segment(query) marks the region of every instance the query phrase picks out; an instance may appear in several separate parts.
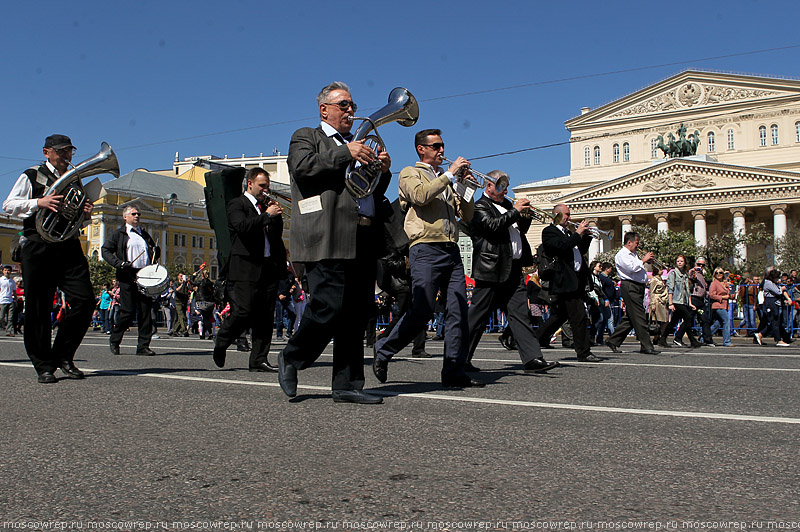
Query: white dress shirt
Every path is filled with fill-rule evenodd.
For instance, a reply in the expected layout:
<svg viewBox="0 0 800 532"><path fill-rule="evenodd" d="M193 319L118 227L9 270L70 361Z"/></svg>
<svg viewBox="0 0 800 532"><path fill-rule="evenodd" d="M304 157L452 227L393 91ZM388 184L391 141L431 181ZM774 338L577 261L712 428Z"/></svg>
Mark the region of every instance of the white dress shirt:
<svg viewBox="0 0 800 532"><path fill-rule="evenodd" d="M245 190L244 195L253 205L253 208L260 214L262 214L261 210L259 209L257 203L257 199L253 195L246 191ZM267 237L266 230L264 232L264 257L269 257L271 252L270 245Z"/></svg>
<svg viewBox="0 0 800 532"><path fill-rule="evenodd" d="M508 227L508 229L512 246L512 259L520 259L522 254L522 239L517 222ZM504 214L509 210L502 205L492 201L492 203L496 210L500 212L500 214Z"/></svg>
<svg viewBox="0 0 800 532"><path fill-rule="evenodd" d="M147 250L147 243L139 231L129 224L126 223L126 229L129 239L127 245L127 260L131 262L134 268L142 268L150 264L151 258Z"/></svg>
<svg viewBox="0 0 800 532"><path fill-rule="evenodd" d="M574 271L579 272L583 262L583 258L578 246L574 246L573 251ZM561 225L556 226L566 235L567 233L567 228Z"/></svg>
<svg viewBox="0 0 800 532"><path fill-rule="evenodd" d="M8 214L17 218L26 219L38 210L38 198L32 198L32 188L29 177L23 172L17 180L7 198L3 203L3 210ZM46 161L46 166L57 178L61 177L59 173L49 161ZM47 187L47 182L41 184Z"/></svg>
<svg viewBox="0 0 800 532"><path fill-rule="evenodd" d="M643 263L635 252L631 251L624 246L615 256L615 264L619 278L622 280L627 280L642 284L647 284L647 274Z"/></svg>
<svg viewBox="0 0 800 532"><path fill-rule="evenodd" d="M365 216L371 218L375 218L375 208L373 196L370 195L365 198L355 198L358 205L358 215ZM342 134L338 132L335 128L326 122L321 121L321 127L327 136L331 138L340 146L349 143Z"/></svg>

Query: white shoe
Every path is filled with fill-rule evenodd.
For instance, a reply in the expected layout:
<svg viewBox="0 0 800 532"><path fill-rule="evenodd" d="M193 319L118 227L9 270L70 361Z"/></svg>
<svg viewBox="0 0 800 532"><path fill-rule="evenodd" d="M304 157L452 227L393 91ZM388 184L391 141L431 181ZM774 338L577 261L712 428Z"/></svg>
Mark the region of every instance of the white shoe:
<svg viewBox="0 0 800 532"><path fill-rule="evenodd" d="M776 346L787 347L791 344L781 341L780 341L776 343Z"/></svg>
<svg viewBox="0 0 800 532"><path fill-rule="evenodd" d="M762 333L754 333L755 338L759 345L763 345L762 342Z"/></svg>

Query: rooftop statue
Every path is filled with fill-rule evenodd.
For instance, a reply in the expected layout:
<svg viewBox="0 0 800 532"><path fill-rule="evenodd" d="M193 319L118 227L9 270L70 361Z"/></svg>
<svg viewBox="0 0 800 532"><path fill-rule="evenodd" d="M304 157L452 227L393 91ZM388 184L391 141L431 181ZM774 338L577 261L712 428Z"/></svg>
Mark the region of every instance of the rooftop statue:
<svg viewBox="0 0 800 532"><path fill-rule="evenodd" d="M678 139L671 133L668 134L668 143L664 144L664 139L662 135L657 136L658 142L657 147L663 152L665 157L685 157L697 154L697 149L700 144L700 132L697 130L687 138L686 135L687 130L684 124L682 123L677 131Z"/></svg>

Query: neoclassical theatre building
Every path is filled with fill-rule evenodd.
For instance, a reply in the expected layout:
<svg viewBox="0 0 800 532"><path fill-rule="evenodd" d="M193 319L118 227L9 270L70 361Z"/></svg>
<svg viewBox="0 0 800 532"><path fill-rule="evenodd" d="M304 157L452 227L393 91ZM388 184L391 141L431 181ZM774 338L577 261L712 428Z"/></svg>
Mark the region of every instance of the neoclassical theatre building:
<svg viewBox="0 0 800 532"><path fill-rule="evenodd" d="M587 219L593 227L614 231L614 241L594 240L589 255L621 247L623 234L633 225L651 226L661 231L692 231L699 242L705 244L708 234L746 232L753 223L764 223L777 240L800 221L800 80L688 70L595 109L583 107L580 115L565 122L570 134L570 175L521 185L514 188L515 197L528 197L535 206L550 211L555 204L568 203L575 220ZM666 158L659 146L681 141L690 142L699 139L695 155ZM534 247L540 243L543 224L533 225L527 236ZM739 250L745 258L748 250Z"/></svg>

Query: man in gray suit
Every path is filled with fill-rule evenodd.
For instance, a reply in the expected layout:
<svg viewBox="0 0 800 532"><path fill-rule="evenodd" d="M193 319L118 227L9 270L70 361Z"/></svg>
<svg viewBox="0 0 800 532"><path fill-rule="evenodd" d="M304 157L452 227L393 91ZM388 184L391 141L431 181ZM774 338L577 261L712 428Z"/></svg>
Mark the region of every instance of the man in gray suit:
<svg viewBox="0 0 800 532"><path fill-rule="evenodd" d="M321 122L317 128L301 128L293 134L289 147L288 164L292 180L293 213L290 232L290 251L293 261L305 263L309 286L310 298L298 328L279 357L279 382L286 396L295 397L297 389L297 372L312 365L332 339L334 339L332 389L333 401L367 404L382 403L381 397L364 393L363 344L364 332L374 298L377 259L382 251L382 226L378 209L391 179L389 154L382 150L377 156L381 163L380 181L374 194L363 199L355 199L344 185L347 166L354 160L366 165L376 159L376 153L360 141L353 141L350 132L357 107L353 101L348 86L340 82L334 82L322 89L317 98Z"/></svg>

